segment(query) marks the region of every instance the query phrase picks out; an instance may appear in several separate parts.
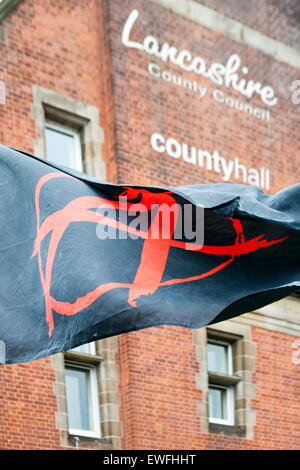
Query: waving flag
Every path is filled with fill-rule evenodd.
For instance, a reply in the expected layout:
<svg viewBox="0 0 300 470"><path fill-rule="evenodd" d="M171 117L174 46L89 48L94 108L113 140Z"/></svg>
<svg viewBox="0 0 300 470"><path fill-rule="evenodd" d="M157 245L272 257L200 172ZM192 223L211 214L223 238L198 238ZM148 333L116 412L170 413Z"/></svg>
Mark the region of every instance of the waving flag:
<svg viewBox="0 0 300 470"><path fill-rule="evenodd" d="M290 294L300 287L300 184L290 187L274 195L265 195L257 188L243 185L213 184L165 188L109 184L83 174L24 153L0 146L0 351L3 363L24 362L67 350L91 341L156 325L168 324L197 328L233 317L263 306Z"/></svg>

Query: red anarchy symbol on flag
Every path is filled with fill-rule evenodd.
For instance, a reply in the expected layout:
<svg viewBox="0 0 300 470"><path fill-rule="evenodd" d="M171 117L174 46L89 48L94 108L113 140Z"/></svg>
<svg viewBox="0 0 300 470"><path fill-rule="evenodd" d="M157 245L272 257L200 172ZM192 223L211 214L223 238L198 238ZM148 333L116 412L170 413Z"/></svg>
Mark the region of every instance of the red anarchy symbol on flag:
<svg viewBox="0 0 300 470"><path fill-rule="evenodd" d="M140 296L153 294L160 287L195 281L212 275L223 269L232 262L238 256L246 254L282 241L288 237L270 241L263 239L265 233L245 242L242 224L238 219L231 218L236 235L235 243L231 245L220 246L198 245L172 239L176 227L177 215L175 210L174 219L169 238L162 237L155 239L149 237L149 231L156 228L161 235L163 231L159 208L163 203L176 208L176 201L170 191L158 193L153 193L145 189L126 188L125 192L120 195L116 201L94 196L84 196L76 198L70 202L62 209L50 214L40 226L40 208L39 204L40 194L43 185L54 178L63 177L74 178L58 171L44 175L38 182L35 192L35 204L37 223L37 233L31 258L38 255L39 270L45 299L46 315L50 338L54 329L53 310L59 314L69 316L75 315L89 306L105 293L113 289L122 288L129 289L128 300L129 305L136 307L136 301ZM138 236L144 240L140 263L132 283L126 283L112 282L99 285L96 289L77 299L74 303L58 301L50 295L53 264L59 243L69 224L75 222L85 222L100 223ZM170 247L175 247L186 250L191 250L214 255L228 255L229 259L206 272L198 275L182 279L173 279L161 282L167 261ZM158 211L147 232L136 229L92 210L110 208L131 210L135 203L121 201L125 193L129 201L141 196L141 202L147 211L152 209L155 203L158 207ZM42 268L41 245L46 236L51 233L46 262L45 273Z"/></svg>

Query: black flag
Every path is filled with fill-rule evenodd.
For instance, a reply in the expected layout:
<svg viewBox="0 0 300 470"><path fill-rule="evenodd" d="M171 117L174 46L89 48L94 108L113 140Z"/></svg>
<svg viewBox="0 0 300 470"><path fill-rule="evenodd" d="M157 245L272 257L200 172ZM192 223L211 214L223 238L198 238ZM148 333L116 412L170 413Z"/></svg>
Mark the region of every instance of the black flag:
<svg viewBox="0 0 300 470"><path fill-rule="evenodd" d="M230 184L212 184L165 188L110 184L30 155L0 146L0 351L3 363L24 362L67 350L91 341L143 328L165 324L196 328L227 319L258 308L284 297L300 288L300 185L294 185L274 195L266 195L256 187Z"/></svg>

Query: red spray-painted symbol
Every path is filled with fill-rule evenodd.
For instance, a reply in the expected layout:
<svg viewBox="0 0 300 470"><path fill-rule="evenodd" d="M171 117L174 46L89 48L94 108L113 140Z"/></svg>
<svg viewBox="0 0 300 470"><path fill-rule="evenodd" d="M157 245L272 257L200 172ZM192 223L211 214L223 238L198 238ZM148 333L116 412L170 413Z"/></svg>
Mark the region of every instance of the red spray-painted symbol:
<svg viewBox="0 0 300 470"><path fill-rule="evenodd" d="M164 203L173 208L176 202L171 192L153 193L145 189L126 188L126 194L129 201L125 204L119 196L116 201L94 196L84 196L76 198L70 202L62 209L51 214L40 224L40 209L39 205L40 193L43 185L54 178L64 177L73 178L61 172L55 172L44 175L37 184L35 194L35 202L37 222L37 232L32 257L38 256L40 276L45 299L46 317L50 338L54 329L53 310L59 314L69 316L75 315L89 306L105 293L113 289L120 288L128 289L128 303L132 306L136 306L136 301L140 296L153 294L160 287L194 281L213 275L234 261L237 256L249 253L282 241L287 237L271 241L267 241L264 234L245 242L242 224L238 219L230 218L236 234L235 244L231 245L219 246L199 245L172 239L177 220L176 209L168 240L164 238L152 239L150 233L135 229L126 224L95 211L99 208L105 209L109 207L130 211L131 207L136 203L129 202L139 196L143 197L141 201L147 211L152 209L154 203L159 207L148 231L153 230L161 234L164 230L161 219L159 209ZM99 285L96 289L77 299L74 303L58 301L50 295L53 264L59 243L69 224L75 222L89 222L106 225L136 235L144 240L140 263L132 283L126 283L112 282ZM185 250L190 250L213 255L229 255L228 259L205 273L182 279L173 279L162 282L162 278L168 258L170 247L175 247ZM45 272L42 267L41 245L47 234L51 234L46 261Z"/></svg>

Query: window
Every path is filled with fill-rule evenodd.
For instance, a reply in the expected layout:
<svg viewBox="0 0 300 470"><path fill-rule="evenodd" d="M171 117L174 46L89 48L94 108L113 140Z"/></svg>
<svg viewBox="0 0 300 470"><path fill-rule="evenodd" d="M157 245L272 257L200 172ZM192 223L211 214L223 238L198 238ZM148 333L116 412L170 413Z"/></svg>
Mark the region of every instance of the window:
<svg viewBox="0 0 300 470"><path fill-rule="evenodd" d="M76 129L51 122L46 122L45 131L46 153L47 159L57 164L72 168L79 171L83 171L82 157L80 133Z"/></svg>
<svg viewBox="0 0 300 470"><path fill-rule="evenodd" d="M238 379L233 376L232 352L232 348L231 344L215 340L210 340L207 344L207 366L209 382L208 393L209 422L213 423L229 425L234 425L234 390L233 386Z"/></svg>
<svg viewBox="0 0 300 470"><path fill-rule="evenodd" d="M202 391L201 399L198 403L198 414L201 419L201 432L219 434L242 438L253 439L256 416L252 401L255 397L255 386L252 382L252 375L255 369L256 345L251 339L252 329L250 325L242 323L240 318L225 321L205 328L201 328L193 331L193 340L196 347L196 356L199 363L199 371L196 377L196 388Z"/></svg>
<svg viewBox="0 0 300 470"><path fill-rule="evenodd" d="M68 417L69 433L72 434L94 437L100 437L100 423L99 416L98 395L96 371L95 366L85 366L67 362L65 366L65 374L66 394Z"/></svg>
<svg viewBox="0 0 300 470"><path fill-rule="evenodd" d="M221 342L215 343L209 342L207 346L207 357L208 371L217 373L228 374L232 374L232 356L231 347L229 344L219 343Z"/></svg>
<svg viewBox="0 0 300 470"><path fill-rule="evenodd" d="M32 112L36 128L36 136L34 146L34 154L42 158L46 158L60 164L71 167L79 171L83 171L88 174L102 180L106 180L106 165L102 158L102 146L104 139L104 132L100 125L100 115L98 107L89 105L85 103L33 84L33 101Z"/></svg>
<svg viewBox="0 0 300 470"><path fill-rule="evenodd" d="M65 353L65 376L66 396L69 434L74 435L90 437L100 437L100 420L98 392L97 377L97 365L101 359L96 354L96 344L92 342L77 347Z"/></svg>

